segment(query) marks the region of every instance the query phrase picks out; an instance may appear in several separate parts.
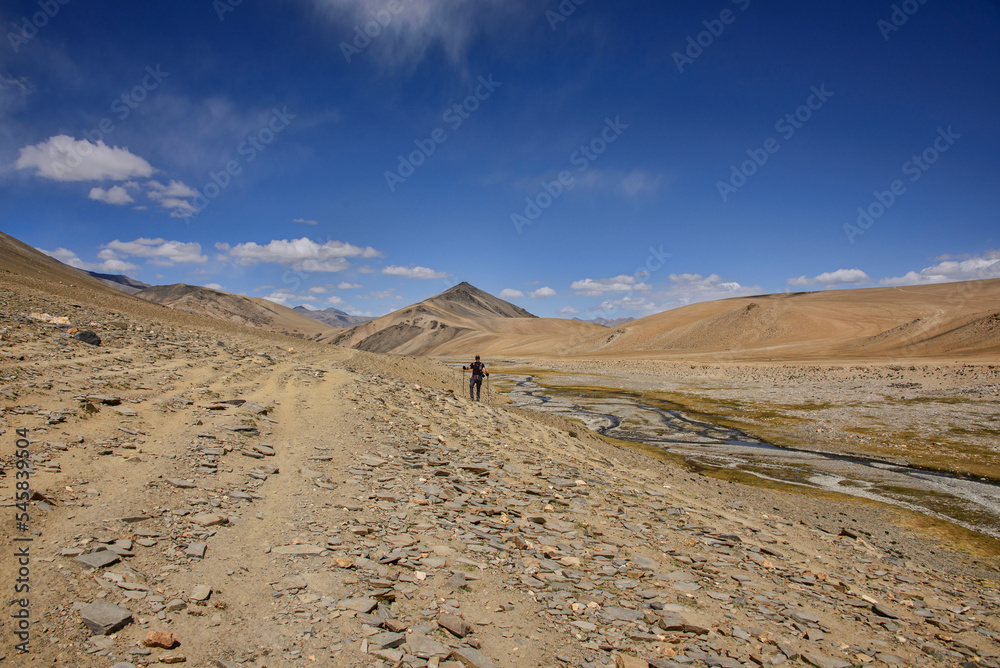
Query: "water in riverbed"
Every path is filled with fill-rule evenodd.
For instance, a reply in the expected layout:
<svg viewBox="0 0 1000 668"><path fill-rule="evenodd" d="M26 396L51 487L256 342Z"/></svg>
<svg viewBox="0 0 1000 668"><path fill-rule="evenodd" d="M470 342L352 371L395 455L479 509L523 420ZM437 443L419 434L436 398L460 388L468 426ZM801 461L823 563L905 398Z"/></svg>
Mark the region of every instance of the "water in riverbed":
<svg viewBox="0 0 1000 668"><path fill-rule="evenodd" d="M582 421L589 429L614 438L654 445L681 456L695 467L736 469L766 479L808 486L881 501L952 521L968 528L1000 539L1000 486L989 482L916 469L902 463L838 455L809 450L806 443L801 449L778 447L763 442L737 430L693 419L679 407L664 403L652 403L624 390L607 389L584 394L539 386L533 376L512 376L515 386L506 396L517 405Z"/></svg>

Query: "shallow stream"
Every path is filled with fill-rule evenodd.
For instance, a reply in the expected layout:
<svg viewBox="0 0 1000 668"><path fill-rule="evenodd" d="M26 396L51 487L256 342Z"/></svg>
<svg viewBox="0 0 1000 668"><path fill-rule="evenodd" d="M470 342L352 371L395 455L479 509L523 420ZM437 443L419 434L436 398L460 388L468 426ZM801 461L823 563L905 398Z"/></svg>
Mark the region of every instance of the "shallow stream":
<svg viewBox="0 0 1000 668"><path fill-rule="evenodd" d="M880 501L951 521L969 529L1000 539L1000 485L977 478L968 478L917 469L904 463L842 455L810 450L807 443L800 448L777 447L734 429L696 420L675 404L653 400L625 390L605 389L582 392L538 385L535 376L506 376L515 385L506 395L515 405L578 420L592 430L612 438L652 445L684 458L689 465L699 469L733 469L765 479L812 487Z"/></svg>

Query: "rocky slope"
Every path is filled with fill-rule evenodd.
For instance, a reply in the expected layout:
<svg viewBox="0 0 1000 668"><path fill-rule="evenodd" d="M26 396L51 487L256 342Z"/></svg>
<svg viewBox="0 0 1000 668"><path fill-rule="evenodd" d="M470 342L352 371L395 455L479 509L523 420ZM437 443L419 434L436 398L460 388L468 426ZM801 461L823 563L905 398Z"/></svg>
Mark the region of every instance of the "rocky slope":
<svg viewBox="0 0 1000 668"><path fill-rule="evenodd" d="M27 545L30 551L30 655L18 654L8 614L0 661L14 665L134 666L173 663L224 666L703 666L1000 665L1000 603L995 562L948 550L947 544L911 533L897 514L882 507L752 489L708 479L592 437L578 427L455 395L456 372L429 361L338 349L233 327L222 337L212 321L172 312L130 313L38 291L28 295L4 283L0 288L2 406L0 444L3 497L14 499L17 429L27 434L33 498L23 521L8 507L6 549ZM103 337L99 348L71 339L69 326L89 326ZM16 562L4 559L0 581L14 583ZM42 312L67 318L67 325L31 316Z"/></svg>

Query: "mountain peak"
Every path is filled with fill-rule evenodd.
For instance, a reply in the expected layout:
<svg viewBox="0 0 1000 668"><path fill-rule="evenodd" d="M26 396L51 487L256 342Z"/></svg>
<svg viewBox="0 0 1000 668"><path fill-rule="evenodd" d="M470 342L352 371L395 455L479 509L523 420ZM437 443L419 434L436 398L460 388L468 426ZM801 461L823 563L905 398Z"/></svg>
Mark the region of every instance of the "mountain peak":
<svg viewBox="0 0 1000 668"><path fill-rule="evenodd" d="M524 309L499 298L474 286L467 282L462 282L425 301L424 303L436 305L456 313L463 312L467 315L478 316L516 318L533 318L537 317Z"/></svg>

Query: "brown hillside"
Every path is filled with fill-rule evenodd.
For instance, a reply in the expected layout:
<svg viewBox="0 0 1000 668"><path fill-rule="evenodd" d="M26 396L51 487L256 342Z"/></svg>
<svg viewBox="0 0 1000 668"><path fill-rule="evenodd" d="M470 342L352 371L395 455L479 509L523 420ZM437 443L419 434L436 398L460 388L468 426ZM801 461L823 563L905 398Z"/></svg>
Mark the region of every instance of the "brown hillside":
<svg viewBox="0 0 1000 668"><path fill-rule="evenodd" d="M155 286L137 293L137 297L166 306L170 308L274 332L311 338L321 338L331 327L314 319L309 318L290 308L262 299L232 294L198 286L176 284L165 286Z"/></svg>
<svg viewBox="0 0 1000 668"><path fill-rule="evenodd" d="M666 357L695 354L710 354L742 359L783 359L990 356L1000 351L997 322L1000 311L1000 278L982 281L902 287L767 295L701 303L650 316L596 337L573 350L576 355L625 356L633 353Z"/></svg>

